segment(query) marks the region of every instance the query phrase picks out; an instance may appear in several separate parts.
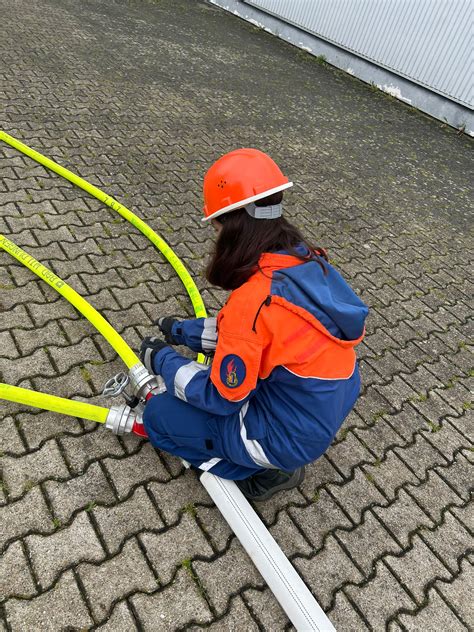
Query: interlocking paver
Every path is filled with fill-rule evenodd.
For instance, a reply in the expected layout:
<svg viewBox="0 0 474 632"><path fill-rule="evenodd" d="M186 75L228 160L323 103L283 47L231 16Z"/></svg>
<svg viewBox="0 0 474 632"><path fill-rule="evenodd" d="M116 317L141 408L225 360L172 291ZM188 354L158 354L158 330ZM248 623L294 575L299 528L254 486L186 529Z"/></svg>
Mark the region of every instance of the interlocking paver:
<svg viewBox="0 0 474 632"><path fill-rule="evenodd" d="M362 466L364 473L390 501L393 498L396 492L400 487L408 482L416 483L417 480L415 476L399 458L394 452L389 452L387 457L384 461L370 465L366 465Z"/></svg>
<svg viewBox="0 0 474 632"><path fill-rule="evenodd" d="M428 530L424 530L420 533L422 538L438 556L449 569L455 574L458 570L458 559L465 554L466 550L473 549L473 540L467 529L447 510L443 518L443 523L437 527L434 531ZM463 513L466 509L460 508L457 516L462 519Z"/></svg>
<svg viewBox="0 0 474 632"><path fill-rule="evenodd" d="M425 590L430 581L434 577L441 579L451 579L451 574L425 543L416 534L413 538L411 548L401 557L397 557L389 555L385 558L385 562L398 578L401 584L405 586L420 604L423 602L425 595Z"/></svg>
<svg viewBox="0 0 474 632"><path fill-rule="evenodd" d="M472 625L474 618L474 608L473 599L467 598L472 592L472 588L474 580L474 573L472 563L465 559L461 564L461 571L451 583L441 581L436 583L436 588L442 595L466 626Z"/></svg>
<svg viewBox="0 0 474 632"><path fill-rule="evenodd" d="M120 459L106 458L103 462L108 473L121 499L127 496L134 485L149 481L166 481L170 479L170 475L166 471L153 447L148 443L144 443L139 449L136 454Z"/></svg>
<svg viewBox="0 0 474 632"><path fill-rule="evenodd" d="M273 597L269 589L267 588L262 591L251 589L246 590L242 593L245 600L258 620L265 630L284 629L289 622L285 613Z"/></svg>
<svg viewBox="0 0 474 632"><path fill-rule="evenodd" d="M175 627L179 627L192 622L206 623L212 620L212 615L204 597L187 569L181 569L177 574L173 583L160 592L150 596L142 595L133 596L131 600L145 632L154 632L158 630L168 630Z"/></svg>
<svg viewBox="0 0 474 632"><path fill-rule="evenodd" d="M351 630L363 630L367 629L365 623L342 591L336 593L334 606L329 613L329 619L337 630L342 630L346 629Z"/></svg>
<svg viewBox="0 0 474 632"><path fill-rule="evenodd" d="M139 532L145 529L153 530L163 528L163 523L154 506L143 487L139 487L131 497L119 504L109 507L97 507L91 511L97 523L99 529L110 553L114 554L118 552L119 548L124 540L131 535Z"/></svg>
<svg viewBox="0 0 474 632"><path fill-rule="evenodd" d="M69 571L63 575L53 589L29 601L14 599L9 600L5 606L7 619L12 630L16 631L40 629L49 632L55 632L60 629L66 629L73 626L77 629L86 628L91 625L92 621L73 574Z"/></svg>
<svg viewBox="0 0 474 632"><path fill-rule="evenodd" d="M383 562L378 562L376 569L376 574L374 578L364 585L360 586L351 586L347 587L346 592L350 598L356 605L358 609L363 615L372 629L383 629L386 620L391 617L400 609L415 609L416 605L385 565Z"/></svg>
<svg viewBox="0 0 474 632"><path fill-rule="evenodd" d="M51 517L40 489L36 487L27 492L21 499L6 505L0 508L0 546L3 547L6 542L13 538L18 538L28 533L35 531L50 533L54 530Z"/></svg>
<svg viewBox="0 0 474 632"><path fill-rule="evenodd" d="M21 543L18 541L11 544L2 555L0 561L0 599L3 600L13 596L24 598L32 598L37 592L31 573L31 571Z"/></svg>
<svg viewBox="0 0 474 632"><path fill-rule="evenodd" d="M79 473L83 472L88 463L111 455L124 456L124 451L118 440L115 436L110 436L110 433L106 433L103 427L99 427L92 432L88 432L79 436L65 436L60 439L61 446L72 469L75 473Z"/></svg>
<svg viewBox="0 0 474 632"><path fill-rule="evenodd" d="M87 563L81 563L78 567L78 572L92 608L95 619L101 621L107 617L113 603L139 591L150 592L157 588L157 583L136 541L132 539L126 543L121 552L117 555L99 565L95 565Z"/></svg>
<svg viewBox="0 0 474 632"><path fill-rule="evenodd" d="M370 462L374 460L373 456L356 436L350 431L346 437L340 442L330 447L326 454L329 459L341 473L346 478L348 478L352 470L357 463L364 462Z"/></svg>
<svg viewBox="0 0 474 632"><path fill-rule="evenodd" d="M30 411L17 414L18 425L27 443L29 450L35 450L41 447L41 445L49 440L60 436L64 433L74 435L82 434L83 430L80 424L76 419L69 417L62 417L48 411L41 411L29 412Z"/></svg>
<svg viewBox="0 0 474 632"><path fill-rule="evenodd" d="M358 583L363 579L363 575L340 545L332 535L327 538L323 549L319 551L315 556L309 559L301 558L297 558L293 561L296 567L306 580L309 586L316 596L320 604L324 609L328 609L331 604L333 593L342 585L347 582Z"/></svg>
<svg viewBox="0 0 474 632"><path fill-rule="evenodd" d="M408 547L410 533L427 526L431 527L433 522L406 491L402 489L395 500L389 505L385 507L374 507L374 512L392 534L402 547Z"/></svg>
<svg viewBox="0 0 474 632"><path fill-rule="evenodd" d="M300 527L315 549L321 548L324 539L334 528L339 527L350 526L350 522L339 507L327 492L323 490L311 505L305 508L289 507L288 513Z"/></svg>
<svg viewBox="0 0 474 632"><path fill-rule="evenodd" d="M349 515L356 524L359 522L364 511L373 504L378 505L386 505L387 501L375 485L373 481L368 479L361 469L357 468L354 473L354 478L341 486L335 485L330 486L329 490L331 494L339 503Z"/></svg>
<svg viewBox="0 0 474 632"><path fill-rule="evenodd" d="M77 565L80 561L100 561L105 558L105 553L90 522L87 513L83 512L76 517L71 525L48 536L29 536L25 539L38 580L43 589L49 587L63 569Z"/></svg>
<svg viewBox="0 0 474 632"><path fill-rule="evenodd" d="M153 481L148 484L148 488L153 496L167 524L171 524L177 521L181 512L186 508L192 505L199 504L208 504L212 503L211 499L192 471L183 476L164 482Z"/></svg>
<svg viewBox="0 0 474 632"><path fill-rule="evenodd" d="M194 570L215 609L218 614L222 614L226 609L230 595L240 592L242 588L250 586L261 587L265 585L263 580L250 560L246 555L239 541L233 540L228 550L212 562L196 561L193 565Z"/></svg>
<svg viewBox="0 0 474 632"><path fill-rule="evenodd" d="M3 478L8 490L11 499L16 499L22 495L33 486L49 478L63 479L68 477L69 473L63 458L55 441L50 441L44 445L38 450L24 456L20 459L13 457L3 457L1 461L3 472Z"/></svg>
<svg viewBox="0 0 474 632"><path fill-rule="evenodd" d="M465 631L467 628L459 619L435 590L430 590L428 597L428 604L414 615L403 614L398 617L403 625L402 629L411 632L417 632L420 630L427 632L435 632L439 630L449 630L449 632L458 632Z"/></svg>
<svg viewBox="0 0 474 632"><path fill-rule="evenodd" d="M283 511L279 513L277 521L269 530L271 534L285 554L288 557L296 555L310 555L313 549L295 527L295 523L290 518L286 512Z"/></svg>
<svg viewBox="0 0 474 632"><path fill-rule="evenodd" d="M0 425L0 449L2 453L6 453L10 455L18 454L19 455L23 454L26 450L16 425L13 417L9 416L5 416Z"/></svg>
<svg viewBox="0 0 474 632"><path fill-rule="evenodd" d="M190 514L184 514L179 524L172 529L159 533L143 533L139 537L158 576L163 584L167 584L172 579L175 569L185 560L189 560L196 556L203 557L212 557L213 551L196 522ZM166 551L166 555L162 554Z"/></svg>
<svg viewBox="0 0 474 632"><path fill-rule="evenodd" d="M428 474L426 481L422 484L418 486L410 486L408 490L411 496L415 498L417 502L423 509L433 520L438 522L440 520L444 507L454 505L461 506L463 502L456 492L441 478L435 470L431 470Z"/></svg>
<svg viewBox="0 0 474 632"><path fill-rule="evenodd" d="M470 498L472 451L468 378L472 375L470 249L466 229L472 196L469 140L319 63L312 57L204 2L97 0L85 10L72 0L34 0L26 5L0 0L9 25L0 42L0 55L10 73L0 96L4 129L112 194L145 220L176 249L196 281L210 314L216 314L228 294L208 285L202 274L214 232L200 223L201 181L206 168L217 156L237 146L256 146L268 151L296 183L285 197L285 212L319 245L326 246L335 264L371 307L365 342L360 346L362 394L326 457L310 466L302 486L254 507L288 554L297 554L305 580L316 587L338 629L387 629L391 632L430 626L447 629L470 620L466 553L473 522ZM100 626L111 611L104 630L163 629L211 624L214 629L284 629L288 622L280 607L264 584L194 474L185 472L179 459L152 450L134 436L119 440L102 427L2 402L1 439L6 469L1 490L3 541L12 571L11 589L33 596L29 563L24 556L30 542L34 573L58 584L30 601L7 600L5 612L12 630ZM0 149L4 186L0 195L0 228L88 298L135 349L154 329L151 322L160 315L192 315L190 303L172 268L148 241L111 209L2 142ZM103 382L124 367L109 344L62 298L5 253L0 255L0 381L99 403ZM176 554L158 561L170 578L184 550L190 558L165 587L159 585L134 536L157 541L166 536ZM84 533L98 533L74 549L74 535L84 519ZM388 561L397 566L396 574L417 597L417 605L387 567ZM453 575L449 581L437 579L438 562ZM97 536L110 548L100 560ZM420 557L420 580L410 576ZM83 578L77 585L68 565ZM134 577L127 564L137 565Z"/></svg>
<svg viewBox="0 0 474 632"><path fill-rule="evenodd" d="M401 549L391 535L375 517L370 510L364 516L364 521L351 531L346 531L341 529L336 531L337 539L344 546L346 551L350 556L352 561L356 563L363 572L365 576L369 576L374 569L377 559L390 552L396 554L401 553Z"/></svg>
<svg viewBox="0 0 474 632"><path fill-rule="evenodd" d="M245 630L249 632L256 632L260 629L256 622L252 618L241 597L237 596L232 599L229 613L224 616L210 625L208 629L216 631L225 630L232 632L237 632L240 630ZM201 627L193 626L189 629L195 632L202 629Z"/></svg>
<svg viewBox="0 0 474 632"><path fill-rule="evenodd" d="M135 619L129 608L125 602L119 602L112 611L112 613L107 622L97 628L98 632L134 632L138 630Z"/></svg>
<svg viewBox="0 0 474 632"><path fill-rule="evenodd" d="M454 488L460 497L467 501L470 499L473 488L472 463L469 462L462 452L456 454L452 463L449 468L436 468L436 470L441 477L453 488Z"/></svg>
<svg viewBox="0 0 474 632"><path fill-rule="evenodd" d="M216 507L209 507L197 506L195 510L197 518L202 529L210 539L211 546L218 552L224 551L228 546L230 538L234 537L231 529Z"/></svg>

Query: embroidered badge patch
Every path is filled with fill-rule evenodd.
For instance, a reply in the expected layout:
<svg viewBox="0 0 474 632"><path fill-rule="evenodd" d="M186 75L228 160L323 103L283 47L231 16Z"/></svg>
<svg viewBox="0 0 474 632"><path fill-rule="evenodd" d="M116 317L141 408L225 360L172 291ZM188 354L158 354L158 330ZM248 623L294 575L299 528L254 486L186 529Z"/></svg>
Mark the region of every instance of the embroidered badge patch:
<svg viewBox="0 0 474 632"><path fill-rule="evenodd" d="M242 384L245 379L246 373L246 368L245 364L241 358L234 354L229 354L223 358L220 369L220 377L223 384L229 388L235 388L241 384Z"/></svg>

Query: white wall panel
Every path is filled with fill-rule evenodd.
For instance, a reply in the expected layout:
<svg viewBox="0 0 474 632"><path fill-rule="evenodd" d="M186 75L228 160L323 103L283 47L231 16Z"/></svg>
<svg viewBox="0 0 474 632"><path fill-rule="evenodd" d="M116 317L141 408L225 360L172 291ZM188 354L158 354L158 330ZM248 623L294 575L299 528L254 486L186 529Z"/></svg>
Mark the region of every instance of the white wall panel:
<svg viewBox="0 0 474 632"><path fill-rule="evenodd" d="M246 4L254 6L348 51L438 93L471 109L474 107L473 50L473 26L474 0L243 0Z"/></svg>

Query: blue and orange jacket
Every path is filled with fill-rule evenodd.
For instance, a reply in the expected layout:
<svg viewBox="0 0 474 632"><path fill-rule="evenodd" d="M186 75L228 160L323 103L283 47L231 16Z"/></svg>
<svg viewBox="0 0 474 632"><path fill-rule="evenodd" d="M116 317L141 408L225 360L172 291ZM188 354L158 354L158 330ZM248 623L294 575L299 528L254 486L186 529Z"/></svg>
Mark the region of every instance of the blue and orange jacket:
<svg viewBox="0 0 474 632"><path fill-rule="evenodd" d="M290 470L312 461L324 453L359 395L360 380L354 347L362 340L368 309L334 268L322 259L326 274L316 260L304 262L285 253L264 253L259 262L259 270L244 284L232 292L216 319L194 319L175 324L173 334L178 341L197 351L215 351L212 368L191 361L168 347L155 356L155 371L163 376L169 392L199 408L224 417L240 414L240 422L245 424L245 440L261 447L270 464L278 468ZM239 440L234 431L229 441Z"/></svg>

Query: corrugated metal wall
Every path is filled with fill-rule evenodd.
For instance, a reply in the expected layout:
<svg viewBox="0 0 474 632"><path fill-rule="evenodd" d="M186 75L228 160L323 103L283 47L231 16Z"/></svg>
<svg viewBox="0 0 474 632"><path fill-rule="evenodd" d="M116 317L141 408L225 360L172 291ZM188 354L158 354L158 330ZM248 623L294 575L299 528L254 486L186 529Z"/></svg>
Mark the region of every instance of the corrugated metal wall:
<svg viewBox="0 0 474 632"><path fill-rule="evenodd" d="M474 108L473 51L473 0L244 0L245 4L253 5L338 46L440 94L469 108Z"/></svg>

